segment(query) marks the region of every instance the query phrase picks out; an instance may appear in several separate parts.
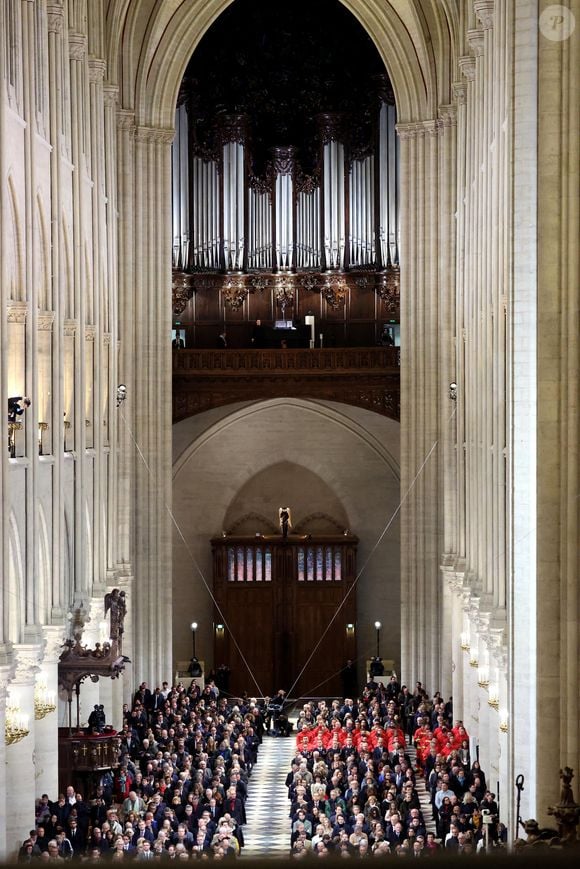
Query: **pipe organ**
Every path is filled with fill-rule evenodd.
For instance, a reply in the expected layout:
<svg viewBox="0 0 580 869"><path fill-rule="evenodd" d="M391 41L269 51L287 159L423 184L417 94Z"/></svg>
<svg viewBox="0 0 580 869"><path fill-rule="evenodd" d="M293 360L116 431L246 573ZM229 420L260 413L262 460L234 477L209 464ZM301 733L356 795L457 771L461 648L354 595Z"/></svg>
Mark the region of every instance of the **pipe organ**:
<svg viewBox="0 0 580 869"><path fill-rule="evenodd" d="M270 148L268 160L261 172L256 172L252 161L250 119L244 114L219 114L206 141L197 141L195 113L182 104L176 111L176 134L173 147L173 266L176 271L238 273L242 272L335 271L398 268L399 258L398 148L395 126L396 112L392 97L385 89L378 99L371 140L362 146L349 144L352 132L341 113L324 113L317 116L317 160L308 173L300 164L298 149L289 145Z"/></svg>

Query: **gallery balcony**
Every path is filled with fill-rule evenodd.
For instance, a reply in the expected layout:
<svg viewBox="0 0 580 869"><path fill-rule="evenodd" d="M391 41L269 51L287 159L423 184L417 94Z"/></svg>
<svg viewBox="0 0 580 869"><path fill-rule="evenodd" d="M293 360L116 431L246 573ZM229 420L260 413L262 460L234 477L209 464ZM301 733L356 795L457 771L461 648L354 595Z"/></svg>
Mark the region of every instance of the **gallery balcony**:
<svg viewBox="0 0 580 869"><path fill-rule="evenodd" d="M370 410L398 421L400 414L400 347L372 347L253 349L181 349L173 351L173 422L178 421L216 407L242 401L255 401L281 397L321 399L345 403Z"/></svg>

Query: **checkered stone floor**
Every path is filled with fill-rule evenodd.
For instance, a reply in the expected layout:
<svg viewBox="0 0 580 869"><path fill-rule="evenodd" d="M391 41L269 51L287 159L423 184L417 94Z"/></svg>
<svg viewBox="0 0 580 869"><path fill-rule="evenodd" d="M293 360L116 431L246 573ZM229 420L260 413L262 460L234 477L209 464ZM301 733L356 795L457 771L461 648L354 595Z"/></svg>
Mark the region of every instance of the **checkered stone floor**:
<svg viewBox="0 0 580 869"><path fill-rule="evenodd" d="M289 737L278 737L264 736L263 742L259 749L257 763L254 768L249 782L246 806L247 824L244 828L245 846L242 851L242 858L288 858L290 851L290 839L291 827L289 817L290 805L285 784L286 776L290 769L292 759L296 752L294 734Z"/></svg>

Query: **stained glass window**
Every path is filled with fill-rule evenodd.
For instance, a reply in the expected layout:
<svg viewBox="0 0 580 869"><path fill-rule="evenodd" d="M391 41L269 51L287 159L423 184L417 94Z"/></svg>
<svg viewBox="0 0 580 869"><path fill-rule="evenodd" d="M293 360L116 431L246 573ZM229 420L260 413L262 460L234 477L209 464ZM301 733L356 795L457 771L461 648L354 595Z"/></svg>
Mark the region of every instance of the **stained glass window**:
<svg viewBox="0 0 580 869"><path fill-rule="evenodd" d="M236 551L237 569L237 581L242 582L244 581L244 549L242 546L238 546Z"/></svg>
<svg viewBox="0 0 580 869"><path fill-rule="evenodd" d="M257 582L261 582L263 578L263 551L257 548L256 553L255 579Z"/></svg>
<svg viewBox="0 0 580 869"><path fill-rule="evenodd" d="M316 581L323 581L323 547L319 546L316 551Z"/></svg>
<svg viewBox="0 0 580 869"><path fill-rule="evenodd" d="M333 566L332 557L332 547L326 547L325 556L325 578L328 582L332 580L332 564Z"/></svg>
<svg viewBox="0 0 580 869"><path fill-rule="evenodd" d="M305 564L304 550L302 547L298 547L297 552L297 578L299 582L303 582L305 578L304 570Z"/></svg>
<svg viewBox="0 0 580 869"><path fill-rule="evenodd" d="M254 581L254 551L252 547L246 547L246 581Z"/></svg>
<svg viewBox="0 0 580 869"><path fill-rule="evenodd" d="M334 579L338 581L342 579L342 554L340 548L336 548L334 556Z"/></svg>
<svg viewBox="0 0 580 869"><path fill-rule="evenodd" d="M272 556L271 549L269 546L265 551L265 581L270 583L272 576Z"/></svg>
<svg viewBox="0 0 580 869"><path fill-rule="evenodd" d="M235 565L234 548L230 546L227 548L228 570L227 577L228 575L228 581L234 581L235 577Z"/></svg>
<svg viewBox="0 0 580 869"><path fill-rule="evenodd" d="M307 552L307 581L314 581L314 551L312 547L308 547Z"/></svg>

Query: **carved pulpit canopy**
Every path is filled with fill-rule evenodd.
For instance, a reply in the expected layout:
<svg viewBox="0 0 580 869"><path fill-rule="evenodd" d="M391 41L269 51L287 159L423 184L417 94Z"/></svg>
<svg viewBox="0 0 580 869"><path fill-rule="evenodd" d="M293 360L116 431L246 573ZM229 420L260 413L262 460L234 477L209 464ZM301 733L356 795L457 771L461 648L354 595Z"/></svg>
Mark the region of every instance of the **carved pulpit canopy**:
<svg viewBox="0 0 580 869"><path fill-rule="evenodd" d="M72 630L73 638L65 641L58 665L59 686L67 692L70 704L74 692L78 695L81 683L88 677L95 683L100 677L118 678L129 660L122 652L122 640L126 610L126 596L124 591L116 588L104 596L104 606L105 616L109 615L109 640L102 643L97 642L92 649L81 643L84 626L85 613L82 604L72 614Z"/></svg>

